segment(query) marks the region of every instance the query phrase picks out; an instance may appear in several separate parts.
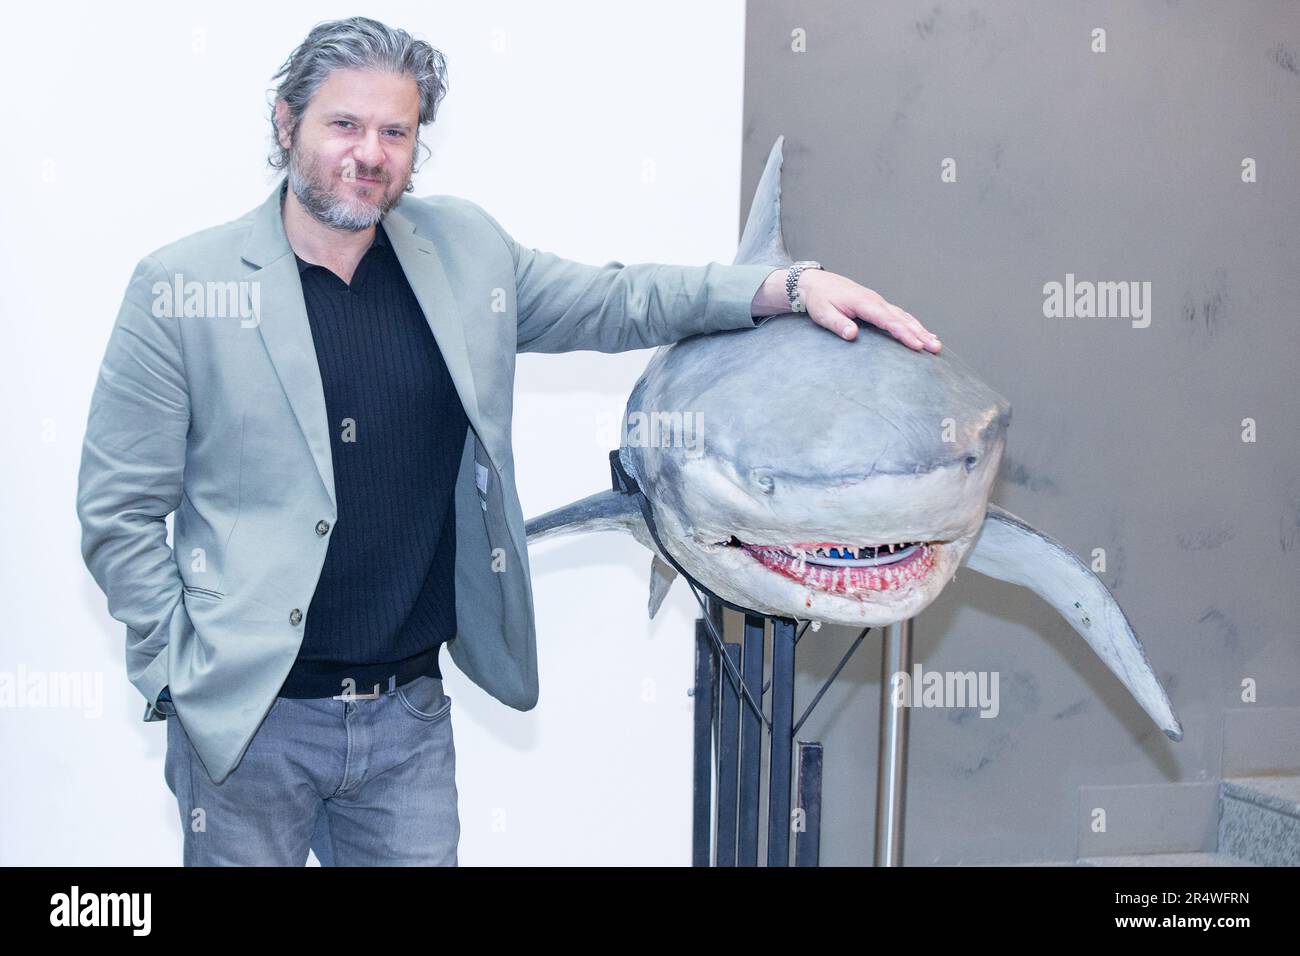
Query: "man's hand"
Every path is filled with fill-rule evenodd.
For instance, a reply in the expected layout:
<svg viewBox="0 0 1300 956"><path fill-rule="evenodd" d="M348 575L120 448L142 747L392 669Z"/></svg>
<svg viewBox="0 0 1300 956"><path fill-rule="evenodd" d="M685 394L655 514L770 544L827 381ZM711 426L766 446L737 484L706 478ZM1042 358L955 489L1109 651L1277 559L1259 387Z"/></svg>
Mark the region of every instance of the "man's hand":
<svg viewBox="0 0 1300 956"><path fill-rule="evenodd" d="M930 332L910 313L888 302L876 292L838 274L819 269L805 269L799 275L799 289L812 321L848 340L853 340L858 333L854 318L864 320L886 331L913 349L928 349L937 353L941 347L940 340ZM758 317L790 311L785 289L786 269L778 269L767 277L754 299L753 314Z"/></svg>

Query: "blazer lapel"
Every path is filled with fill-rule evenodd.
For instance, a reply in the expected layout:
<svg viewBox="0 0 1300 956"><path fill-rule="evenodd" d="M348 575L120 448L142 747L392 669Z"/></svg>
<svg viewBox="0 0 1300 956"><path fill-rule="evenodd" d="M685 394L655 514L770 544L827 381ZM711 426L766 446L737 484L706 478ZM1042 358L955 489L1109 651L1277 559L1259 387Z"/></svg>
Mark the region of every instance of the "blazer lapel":
<svg viewBox="0 0 1300 956"><path fill-rule="evenodd" d="M469 421L477 433L484 434L470 354L462 320L462 313L452 290L441 259L430 241L415 232L415 225L399 213L400 206L384 216L383 224L408 282L418 301L453 380Z"/></svg>
<svg viewBox="0 0 1300 956"><path fill-rule="evenodd" d="M331 500L337 509L328 417L311 328L304 303L297 265L284 229L280 204L281 186L277 185L256 213L253 228L240 256L258 269L247 278L260 283L261 318L257 326ZM467 342L460 321L460 312L438 254L428 240L414 233L415 225L392 209L382 220L391 244L437 342L472 427L482 436L483 432Z"/></svg>

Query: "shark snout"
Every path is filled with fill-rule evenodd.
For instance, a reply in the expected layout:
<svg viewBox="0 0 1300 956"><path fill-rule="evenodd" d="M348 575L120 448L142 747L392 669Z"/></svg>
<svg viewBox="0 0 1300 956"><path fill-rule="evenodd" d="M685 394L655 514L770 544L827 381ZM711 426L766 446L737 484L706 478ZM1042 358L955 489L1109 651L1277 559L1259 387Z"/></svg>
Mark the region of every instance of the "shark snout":
<svg viewBox="0 0 1300 956"><path fill-rule="evenodd" d="M811 480L782 473L772 466L760 465L747 468L741 489L720 474L696 483L685 499L705 503L694 525L725 530L743 540L768 544L798 545L809 542L836 542L860 547L920 541L951 540L971 533L981 522L1001 446L991 450L976 446L933 463L933 467L886 473L863 468Z"/></svg>

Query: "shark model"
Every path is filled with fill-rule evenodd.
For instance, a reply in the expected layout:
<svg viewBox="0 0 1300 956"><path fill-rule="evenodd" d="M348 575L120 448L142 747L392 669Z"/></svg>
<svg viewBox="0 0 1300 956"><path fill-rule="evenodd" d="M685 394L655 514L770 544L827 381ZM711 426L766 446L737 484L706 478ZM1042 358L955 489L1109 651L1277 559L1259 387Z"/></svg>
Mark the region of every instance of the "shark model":
<svg viewBox="0 0 1300 956"><path fill-rule="evenodd" d="M679 571L723 603L767 616L860 626L886 626L915 616L937 598L960 565L1033 590L1056 609L1087 642L1170 739L1181 740L1183 730L1131 624L1105 584L1069 549L988 500L1001 461L1012 407L946 346L938 353L913 350L873 326L860 327L857 338L847 342L801 314L785 313L762 319L756 328L693 336L657 349L629 396L619 451L610 453L616 486L530 520L525 524L529 543L562 534L609 530L629 532L653 553L649 610L653 617ZM783 137L778 137L758 185L735 262L789 266L780 224L780 185Z"/></svg>

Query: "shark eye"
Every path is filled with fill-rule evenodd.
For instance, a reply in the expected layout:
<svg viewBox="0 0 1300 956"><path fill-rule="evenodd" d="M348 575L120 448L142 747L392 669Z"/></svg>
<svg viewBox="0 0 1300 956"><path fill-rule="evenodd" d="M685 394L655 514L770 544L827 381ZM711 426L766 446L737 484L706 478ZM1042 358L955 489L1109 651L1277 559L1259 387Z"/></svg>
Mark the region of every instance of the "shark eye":
<svg viewBox="0 0 1300 956"><path fill-rule="evenodd" d="M974 455L970 455L965 458L964 463L965 468L968 473L972 471L978 462L978 456Z"/></svg>

